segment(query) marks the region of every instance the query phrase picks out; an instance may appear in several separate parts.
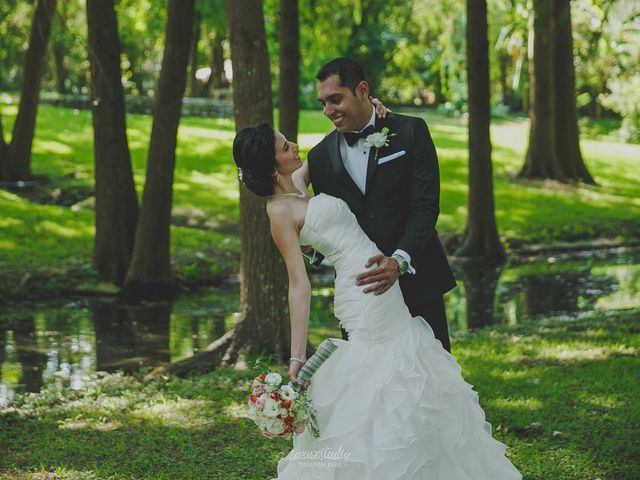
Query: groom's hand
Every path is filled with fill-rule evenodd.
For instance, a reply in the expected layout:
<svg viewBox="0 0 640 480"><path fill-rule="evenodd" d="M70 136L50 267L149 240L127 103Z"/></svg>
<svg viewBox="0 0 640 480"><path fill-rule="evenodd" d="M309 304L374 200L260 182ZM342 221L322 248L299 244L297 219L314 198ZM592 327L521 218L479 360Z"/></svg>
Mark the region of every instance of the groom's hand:
<svg viewBox="0 0 640 480"><path fill-rule="evenodd" d="M398 263L394 258L385 256L381 254L370 258L365 266L367 268L374 264L379 265L376 269L363 273L357 277L356 282L358 286L375 283L376 284L363 290L364 293L373 293L377 295L384 293L391 287L400 276Z"/></svg>

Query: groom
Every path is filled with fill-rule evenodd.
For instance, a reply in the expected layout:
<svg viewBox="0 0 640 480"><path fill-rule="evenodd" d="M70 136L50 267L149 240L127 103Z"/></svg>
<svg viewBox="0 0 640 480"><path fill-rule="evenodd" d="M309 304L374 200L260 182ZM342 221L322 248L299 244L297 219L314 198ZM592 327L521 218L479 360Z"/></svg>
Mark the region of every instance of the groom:
<svg viewBox="0 0 640 480"><path fill-rule="evenodd" d="M451 351L443 295L457 285L435 228L439 210L439 172L436 151L425 122L420 118L390 113L384 118L378 119L369 98L369 87L362 67L352 59L338 58L323 66L316 76L318 97L323 107L323 113L333 122L335 129L310 151L308 157L309 174L315 194L324 193L343 199L355 215L362 229L384 254L370 258L363 270L376 263L376 267L357 277L357 284L365 286L365 293L376 295L386 292L398 279L405 301L413 316L419 315L425 318L446 350ZM374 132L381 132L374 147L365 139ZM343 339L347 338L346 332L342 330Z"/></svg>

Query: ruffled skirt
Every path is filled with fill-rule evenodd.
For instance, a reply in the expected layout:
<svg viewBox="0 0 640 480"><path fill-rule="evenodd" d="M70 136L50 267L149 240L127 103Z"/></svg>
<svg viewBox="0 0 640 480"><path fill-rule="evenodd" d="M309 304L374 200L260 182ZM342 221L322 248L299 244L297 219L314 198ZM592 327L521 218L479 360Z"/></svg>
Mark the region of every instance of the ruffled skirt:
<svg viewBox="0 0 640 480"><path fill-rule="evenodd" d="M462 379L460 366L435 337L431 328L421 316L400 323L402 331L388 342L375 344L337 340L339 347L314 375L308 392L318 412L319 438L313 438L307 431L293 439L293 449L277 463L278 480L486 480L520 480L522 476L505 456L505 445L494 439L473 387Z"/></svg>

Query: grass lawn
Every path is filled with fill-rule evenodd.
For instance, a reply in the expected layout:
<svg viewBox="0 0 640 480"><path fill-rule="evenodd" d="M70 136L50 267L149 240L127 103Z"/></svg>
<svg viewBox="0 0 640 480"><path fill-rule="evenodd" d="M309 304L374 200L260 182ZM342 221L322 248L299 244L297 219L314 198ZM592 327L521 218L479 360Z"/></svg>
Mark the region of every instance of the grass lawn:
<svg viewBox="0 0 640 480"><path fill-rule="evenodd" d="M244 405L252 373L247 370L220 369L210 374L183 380L172 376L151 380L114 374L98 380L94 387L80 391L54 390L18 397L12 407L0 413L0 477L8 479L134 479L200 479L211 478L219 480L268 479L275 475L278 459L289 451L288 441L267 441L244 415ZM640 469L637 440L640 433L640 358L640 330L634 316L621 311L613 317L603 313L576 321L544 321L513 326L489 327L470 334L457 334L452 338L453 353L461 365L465 380L474 385L496 438L507 445L509 457L528 480L636 480Z"/></svg>
<svg viewBox="0 0 640 480"><path fill-rule="evenodd" d="M91 192L93 180L92 124L91 112L41 105L38 114L32 166L33 174L46 176L50 179L34 192L18 195L0 189L0 290L8 298L53 293L84 281L95 282L90 269L93 229L93 213L90 207L74 212L67 206ZM632 242L640 237L640 171L636 164L640 154L640 145L625 145L601 133L591 125L583 134L582 149L588 166L599 186L568 186L550 182L531 182L513 179L523 161L528 132L528 120L511 117L494 121L492 133L497 218L502 237L511 246L567 240L606 238ZM185 283L209 283L217 276L235 271L239 246L237 226L239 216L237 180L230 152L235 127L231 120L185 117L180 124L174 190L174 219L172 253L178 276ZM466 216L467 168L466 126L463 120L430 112L414 112L427 120L439 153L442 186L439 231L446 237L462 232ZM142 115L128 115L128 136L139 197L143 186L151 117ZM329 121L318 111L302 111L299 143L304 154L330 130ZM13 104L0 103L5 132L11 132L17 109L14 97ZM50 204L57 188L61 189L64 206ZM193 223L204 228L189 228Z"/></svg>

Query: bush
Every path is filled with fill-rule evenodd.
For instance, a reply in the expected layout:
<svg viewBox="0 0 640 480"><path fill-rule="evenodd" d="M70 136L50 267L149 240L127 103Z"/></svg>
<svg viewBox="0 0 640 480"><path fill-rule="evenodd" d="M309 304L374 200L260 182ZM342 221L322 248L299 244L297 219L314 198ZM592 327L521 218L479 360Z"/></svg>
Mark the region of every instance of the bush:
<svg viewBox="0 0 640 480"><path fill-rule="evenodd" d="M619 131L623 139L628 142L636 143L640 143L640 74L636 74L627 79L621 78L612 79L606 84L611 93L600 95L599 99L602 105L620 114L623 118L621 127Z"/></svg>

